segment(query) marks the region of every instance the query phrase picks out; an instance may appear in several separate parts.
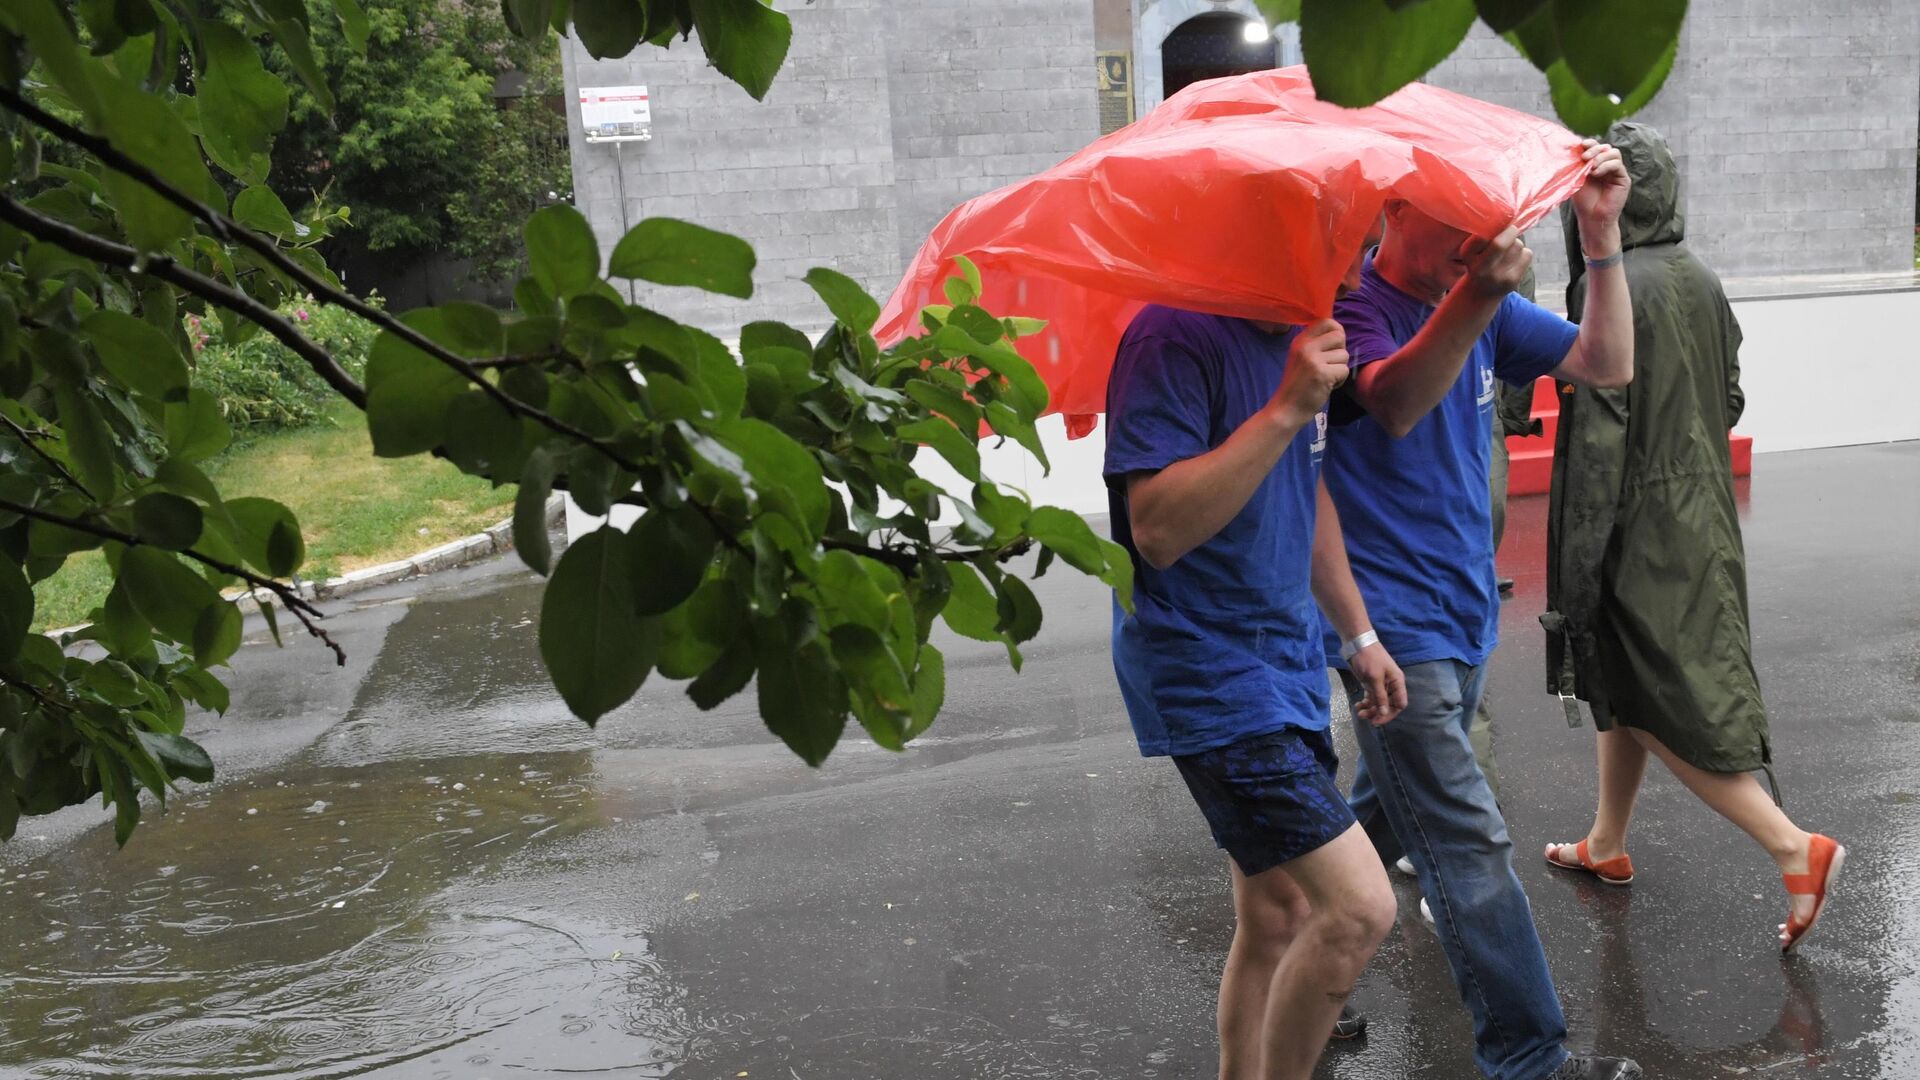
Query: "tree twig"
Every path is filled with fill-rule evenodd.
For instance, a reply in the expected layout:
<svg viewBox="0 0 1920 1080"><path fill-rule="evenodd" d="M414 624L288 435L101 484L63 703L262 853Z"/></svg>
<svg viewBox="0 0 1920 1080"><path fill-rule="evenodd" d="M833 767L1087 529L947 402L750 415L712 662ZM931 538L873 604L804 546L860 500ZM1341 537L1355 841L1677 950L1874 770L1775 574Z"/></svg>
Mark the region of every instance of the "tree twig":
<svg viewBox="0 0 1920 1080"><path fill-rule="evenodd" d="M614 465L638 474L640 465L586 431L518 400L485 378L483 368L511 366L522 359L505 357L479 361L464 359L392 315L332 285L286 255L276 242L189 196L105 140L46 113L16 91L0 85L0 105L98 157L104 164L138 181L207 226L216 236L252 250L320 299L345 309L403 340L459 374L510 414L521 416L594 449ZM244 295L160 257L142 263L135 250L97 238L7 200L0 202L0 217L47 241L100 262L132 269L136 267L253 319L293 349L330 384L363 411L366 407L366 394L326 351L311 343L275 311ZM851 551L908 570L918 565L918 557L904 550L829 540L824 546ZM942 561L966 561L985 552L940 552ZM16 212L38 219L48 231L40 232L12 216ZM1026 544L993 553L1003 561L1027 549ZM729 532L722 532L730 545L743 552L747 549ZM695 507L712 519L709 507ZM54 230L70 234L60 240Z"/></svg>
<svg viewBox="0 0 1920 1080"><path fill-rule="evenodd" d="M4 422L5 426L12 431L25 448L39 458L50 467L71 486L91 500L95 497L67 467L38 445L32 432L4 413L0 411L0 422Z"/></svg>
<svg viewBox="0 0 1920 1080"><path fill-rule="evenodd" d="M640 471L635 463L594 436L544 411L528 406L486 379L480 368L387 312L373 306L328 282L291 258L273 240L220 213L203 202L180 191L137 160L113 147L107 140L76 127L42 110L15 90L0 85L0 105L66 141L87 150L107 165L142 184L207 226L217 237L250 249L319 298L346 309L399 338L453 370L512 415L519 415L593 448L606 459L631 473ZM355 403L364 410L364 394Z"/></svg>
<svg viewBox="0 0 1920 1080"><path fill-rule="evenodd" d="M37 687L0 672L0 683L11 686L35 699L43 706L50 709L58 709L69 712L74 712L74 706L51 699Z"/></svg>
<svg viewBox="0 0 1920 1080"><path fill-rule="evenodd" d="M244 581L251 587L267 589L279 599L282 606L296 617L311 635L322 641L335 655L338 666L346 665L345 650L313 621L326 617L319 609L299 595L293 587L217 558L189 549L178 553L212 569ZM153 546L137 535L83 519L55 513L0 498L0 509L129 546Z"/></svg>
<svg viewBox="0 0 1920 1080"><path fill-rule="evenodd" d="M30 209L9 197L0 196L0 218L35 238L107 266L150 275L253 320L297 354L337 392L359 408L366 408L366 392L326 350L309 340L286 317L252 297L183 266L165 255L144 255L131 247L106 240Z"/></svg>

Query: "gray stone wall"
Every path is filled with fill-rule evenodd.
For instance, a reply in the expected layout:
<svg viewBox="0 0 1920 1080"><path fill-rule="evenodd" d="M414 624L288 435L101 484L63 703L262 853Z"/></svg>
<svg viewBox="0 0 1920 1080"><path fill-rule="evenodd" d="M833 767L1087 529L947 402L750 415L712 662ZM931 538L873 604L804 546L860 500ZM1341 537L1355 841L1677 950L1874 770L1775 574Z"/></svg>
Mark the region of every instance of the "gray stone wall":
<svg viewBox="0 0 1920 1080"><path fill-rule="evenodd" d="M1665 132L1683 172L1689 244L1725 278L1894 271L1911 268L1914 219L1916 121L1920 118L1920 7L1909 0L1847 0L1816 7L1790 0L1694 0L1674 71L1659 98L1635 118ZM1543 79L1501 40L1477 26L1465 47L1429 77L1437 85L1545 116L1553 115ZM1537 254L1543 300L1556 300L1567 273L1557 223L1550 222L1527 237Z"/></svg>
<svg viewBox="0 0 1920 1080"><path fill-rule="evenodd" d="M636 300L726 336L748 319L775 318L812 328L826 322L825 311L801 279L810 267L826 265L852 276L884 300L927 231L958 202L1057 163L1096 136L1092 0L780 0L795 25L792 52L766 100L759 103L708 67L696 40L664 50L643 47L624 59L597 61L569 38L563 53L573 131L576 203L590 219L606 254L626 228L648 216L677 216L744 237L759 254L756 297L747 302L636 283ZM652 142L588 145L577 129L578 86L647 84L653 105Z"/></svg>
<svg viewBox="0 0 1920 1080"><path fill-rule="evenodd" d="M1098 137L1093 0L897 0L889 6L896 21L889 71L893 153L899 189L898 250L903 267L944 214L967 199L1047 169Z"/></svg>
<svg viewBox="0 0 1920 1080"><path fill-rule="evenodd" d="M884 297L927 232L958 202L1052 166L1098 135L1094 65L1097 0L778 0L794 21L794 50L766 102L757 103L711 70L694 41L597 62L569 40L565 54L570 109L579 85L648 84L654 100L654 141L620 148L575 141L576 198L609 251L626 226L650 215L678 216L742 235L760 252L759 294L749 303L638 285L636 299L725 334L747 318L773 317L812 327L824 322L822 309L799 279L815 264L839 268ZM1694 0L1676 69L1659 100L1638 118L1665 130L1685 171L1690 242L1725 277L1889 271L1911 266L1916 121L1920 116L1920 5L1910 0L1841 0L1811 7L1802 0ZM1553 115L1543 78L1498 39L1478 27L1460 51L1431 75L1433 83L1544 116ZM1543 301L1556 301L1567 274L1556 220L1533 231ZM1135 0L1136 37L1144 17L1180 6L1167 0ZM1159 62L1136 42L1136 78Z"/></svg>

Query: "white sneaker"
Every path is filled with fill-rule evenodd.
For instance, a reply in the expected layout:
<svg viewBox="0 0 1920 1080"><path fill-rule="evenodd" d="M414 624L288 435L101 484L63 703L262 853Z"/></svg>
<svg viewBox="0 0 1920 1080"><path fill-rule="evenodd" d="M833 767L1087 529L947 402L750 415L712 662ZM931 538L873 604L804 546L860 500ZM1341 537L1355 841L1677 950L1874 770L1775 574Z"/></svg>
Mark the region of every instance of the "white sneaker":
<svg viewBox="0 0 1920 1080"><path fill-rule="evenodd" d="M1415 868L1408 857L1402 856L1394 865L1394 869L1405 876L1412 877L1417 876Z"/></svg>
<svg viewBox="0 0 1920 1080"><path fill-rule="evenodd" d="M1425 922L1430 927L1436 926L1433 914L1427 899L1423 896L1420 901L1419 906L1420 912Z"/></svg>

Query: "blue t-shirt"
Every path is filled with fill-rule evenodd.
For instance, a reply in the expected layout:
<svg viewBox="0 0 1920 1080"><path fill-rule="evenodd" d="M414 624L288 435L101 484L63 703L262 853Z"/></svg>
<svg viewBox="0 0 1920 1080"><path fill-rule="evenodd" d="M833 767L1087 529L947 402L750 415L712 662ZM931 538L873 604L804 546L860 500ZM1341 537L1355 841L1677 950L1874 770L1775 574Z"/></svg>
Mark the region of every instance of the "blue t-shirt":
<svg viewBox="0 0 1920 1080"><path fill-rule="evenodd" d="M1193 754L1290 726L1319 730L1328 725L1328 682L1320 654L1318 614L1309 588L1319 463L1325 446L1326 413L1296 437L1238 515L1213 537L1162 571L1141 559L1131 536L1125 481L1131 473L1157 470L1215 449L1270 399L1279 386L1295 331L1269 333L1244 320L1161 307L1147 307L1135 318L1120 344L1108 387L1105 474L1115 539L1134 556L1134 615L1114 607L1113 655L1117 678L1143 756Z"/></svg>
<svg viewBox="0 0 1920 1080"><path fill-rule="evenodd" d="M1447 659L1483 665L1496 646L1499 605L1491 530L1489 474L1496 378L1525 386L1559 366L1578 335L1577 326L1519 296L1509 294L1465 360L1458 380L1436 407L1398 440L1369 416L1342 426L1332 434L1325 478L1340 519L1353 573L1382 644L1400 665ZM1333 317L1343 325L1354 366L1387 358L1415 336L1436 309L1392 285L1376 272L1369 256L1359 288L1336 303ZM1329 626L1324 640L1328 663L1341 667L1339 637Z"/></svg>

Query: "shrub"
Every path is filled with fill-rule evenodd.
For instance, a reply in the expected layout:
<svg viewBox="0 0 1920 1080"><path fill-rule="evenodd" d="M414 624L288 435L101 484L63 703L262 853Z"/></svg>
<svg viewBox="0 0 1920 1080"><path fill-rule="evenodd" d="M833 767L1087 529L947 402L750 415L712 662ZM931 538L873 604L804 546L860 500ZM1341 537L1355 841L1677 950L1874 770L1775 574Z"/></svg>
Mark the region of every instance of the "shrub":
<svg viewBox="0 0 1920 1080"><path fill-rule="evenodd" d="M228 422L240 436L317 424L335 398L332 392L301 358L272 336L258 332L237 343L229 342L219 320L188 315L185 328L196 352L194 384L214 394L221 402ZM302 326L308 337L330 352L357 379L362 377L375 328L347 311L306 301L288 303L281 312Z"/></svg>

